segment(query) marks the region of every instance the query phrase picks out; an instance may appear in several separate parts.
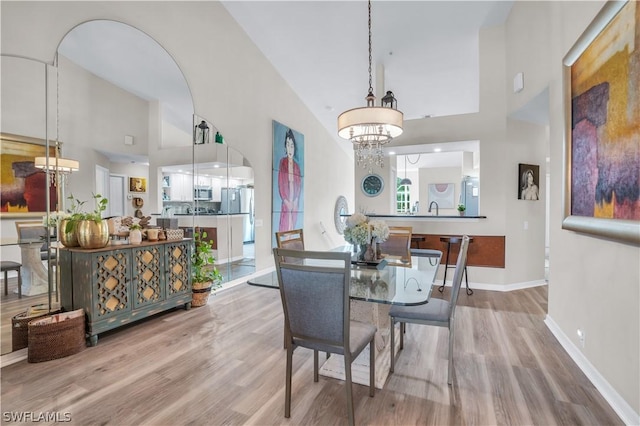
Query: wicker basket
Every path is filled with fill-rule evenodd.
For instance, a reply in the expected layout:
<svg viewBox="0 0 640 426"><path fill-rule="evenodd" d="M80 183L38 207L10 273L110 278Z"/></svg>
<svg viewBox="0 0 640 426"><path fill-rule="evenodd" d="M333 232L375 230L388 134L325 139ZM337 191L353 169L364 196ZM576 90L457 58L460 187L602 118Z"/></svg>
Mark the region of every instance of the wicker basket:
<svg viewBox="0 0 640 426"><path fill-rule="evenodd" d="M16 351L28 347L28 323L33 320L40 318L47 315L60 313L60 309L55 311L42 313L37 315L30 315L29 317L27 311L20 313L12 318L12 351Z"/></svg>
<svg viewBox="0 0 640 426"><path fill-rule="evenodd" d="M184 230L180 229L166 229L165 231L167 239L168 240L182 240L184 236Z"/></svg>
<svg viewBox="0 0 640 426"><path fill-rule="evenodd" d="M85 349L86 345L85 334L85 317L83 308L72 312L53 315L38 319L29 322L28 327L28 362L33 363L46 361L64 357L78 353Z"/></svg>

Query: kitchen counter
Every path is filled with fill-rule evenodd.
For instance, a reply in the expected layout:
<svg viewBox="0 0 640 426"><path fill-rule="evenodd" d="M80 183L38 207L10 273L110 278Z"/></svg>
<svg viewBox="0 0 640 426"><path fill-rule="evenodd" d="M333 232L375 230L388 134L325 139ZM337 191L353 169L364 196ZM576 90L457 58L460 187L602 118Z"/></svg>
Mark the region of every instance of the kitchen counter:
<svg viewBox="0 0 640 426"><path fill-rule="evenodd" d="M367 217L374 218L400 219L430 219L428 220L437 219L486 219L488 216L476 216L466 215L462 216L458 215L398 215L388 215L370 214L366 214ZM352 216L349 214L344 214L340 217L347 217Z"/></svg>

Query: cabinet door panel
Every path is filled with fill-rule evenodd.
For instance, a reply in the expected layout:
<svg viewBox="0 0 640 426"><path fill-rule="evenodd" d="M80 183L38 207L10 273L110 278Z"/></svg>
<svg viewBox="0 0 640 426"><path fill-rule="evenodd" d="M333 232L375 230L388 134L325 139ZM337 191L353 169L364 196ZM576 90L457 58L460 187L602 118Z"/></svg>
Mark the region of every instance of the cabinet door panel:
<svg viewBox="0 0 640 426"><path fill-rule="evenodd" d="M165 258L165 277L166 297L167 299L191 292L191 241L178 241L168 243L164 245L166 251Z"/></svg>
<svg viewBox="0 0 640 426"><path fill-rule="evenodd" d="M90 318L91 321L97 321L113 317L125 312L130 312L132 303L131 298L130 284L131 278L131 250L116 250L114 251L104 252L92 254L92 259L94 274L92 282L93 292L93 314L96 318Z"/></svg>
<svg viewBox="0 0 640 426"><path fill-rule="evenodd" d="M164 271L164 266L161 261L163 247L160 245L132 248L133 265L132 284L132 290L134 308L142 307L153 304L160 301L165 300Z"/></svg>

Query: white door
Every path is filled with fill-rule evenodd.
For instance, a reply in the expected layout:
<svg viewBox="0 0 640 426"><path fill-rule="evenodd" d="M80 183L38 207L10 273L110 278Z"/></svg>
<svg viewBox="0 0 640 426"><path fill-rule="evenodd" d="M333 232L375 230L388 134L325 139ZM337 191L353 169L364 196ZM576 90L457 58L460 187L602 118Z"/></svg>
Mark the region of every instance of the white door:
<svg viewBox="0 0 640 426"><path fill-rule="evenodd" d="M109 194L110 216L125 216L125 187L126 177L123 175L119 175L111 174L109 178L110 183Z"/></svg>
<svg viewBox="0 0 640 426"><path fill-rule="evenodd" d="M96 165L96 183L95 194L99 194L106 198L110 194L109 187L110 182L109 177L109 170L101 166ZM108 203L106 210L102 213L102 217L107 217L111 216L110 203Z"/></svg>

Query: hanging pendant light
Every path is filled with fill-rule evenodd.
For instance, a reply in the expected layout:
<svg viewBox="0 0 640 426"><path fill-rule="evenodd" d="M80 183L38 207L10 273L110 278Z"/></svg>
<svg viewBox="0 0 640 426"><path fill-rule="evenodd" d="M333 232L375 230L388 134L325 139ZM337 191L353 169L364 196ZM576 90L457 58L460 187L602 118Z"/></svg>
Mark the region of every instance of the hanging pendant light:
<svg viewBox="0 0 640 426"><path fill-rule="evenodd" d="M405 154L404 158L405 168L405 178L400 181L400 185L411 185L412 183L412 182L407 176L407 157Z"/></svg>
<svg viewBox="0 0 640 426"><path fill-rule="evenodd" d="M367 106L353 109L343 112L338 118L338 136L351 141L354 146L357 164L371 172L373 165L384 167L384 156L382 147L396 137L400 136L403 131L403 113L397 110L397 101L390 90L382 99L381 106L377 107L374 105L375 101L372 85L372 52L371 11L371 0L368 4L369 52L369 88L366 98Z"/></svg>

